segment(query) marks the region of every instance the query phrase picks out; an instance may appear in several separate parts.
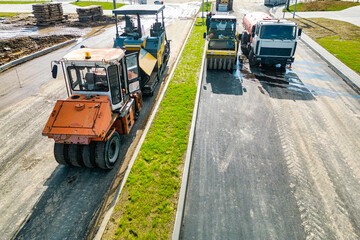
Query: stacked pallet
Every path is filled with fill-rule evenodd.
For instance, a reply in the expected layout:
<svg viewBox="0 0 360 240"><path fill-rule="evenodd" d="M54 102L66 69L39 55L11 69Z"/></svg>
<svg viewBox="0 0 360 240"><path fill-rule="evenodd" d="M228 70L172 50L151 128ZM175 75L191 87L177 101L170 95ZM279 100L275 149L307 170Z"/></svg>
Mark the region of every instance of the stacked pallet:
<svg viewBox="0 0 360 240"><path fill-rule="evenodd" d="M36 19L37 23L37 25L42 26L47 26L63 20L63 13L62 4L60 3L43 3L39 4L36 4L32 5L33 13L33 14Z"/></svg>
<svg viewBox="0 0 360 240"><path fill-rule="evenodd" d="M77 13L79 16L79 21L82 22L88 22L97 21L101 20L103 15L103 11L102 6L87 6L89 7L78 8L76 9Z"/></svg>

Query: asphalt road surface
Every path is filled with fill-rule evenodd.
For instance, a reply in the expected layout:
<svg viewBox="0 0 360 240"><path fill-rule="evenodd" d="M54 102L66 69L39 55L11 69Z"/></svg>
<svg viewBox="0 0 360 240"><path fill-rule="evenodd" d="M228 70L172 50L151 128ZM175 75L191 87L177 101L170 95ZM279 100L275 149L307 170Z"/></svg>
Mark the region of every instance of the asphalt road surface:
<svg viewBox="0 0 360 240"><path fill-rule="evenodd" d="M293 66L283 71L272 68L250 68L246 59L241 69L233 73L208 70L202 81L199 109L190 168L184 215L181 232L181 239L360 239L360 127L360 97L314 53L300 41ZM265 9L260 2L242 2L236 2L235 10L239 18L244 12Z"/></svg>
<svg viewBox="0 0 360 240"><path fill-rule="evenodd" d="M0 150L0 239L82 239L87 237L93 230L107 194L112 194L109 189L116 177L122 174L120 170L122 161L127 159L136 146L136 141L140 136L148 115L153 105L157 91L154 97L144 99L144 105L142 111L129 136L122 137L122 145L120 158L114 169L110 171L106 171L95 169L73 168L58 165L53 156L53 140L43 137L41 133L57 99L66 99L66 91L61 72L56 79L51 79L50 62L62 58L66 53L83 45L97 48L112 47L116 27L111 27L98 32L88 39L83 39L76 44L59 50L18 66L0 74L0 133L2 137L2 144ZM181 47L186 35L177 30L181 28L185 31L190 27L196 4L174 4L165 8L173 10L166 15L167 35L171 41L171 57L169 65L173 63ZM144 20L145 30L153 20Z"/></svg>

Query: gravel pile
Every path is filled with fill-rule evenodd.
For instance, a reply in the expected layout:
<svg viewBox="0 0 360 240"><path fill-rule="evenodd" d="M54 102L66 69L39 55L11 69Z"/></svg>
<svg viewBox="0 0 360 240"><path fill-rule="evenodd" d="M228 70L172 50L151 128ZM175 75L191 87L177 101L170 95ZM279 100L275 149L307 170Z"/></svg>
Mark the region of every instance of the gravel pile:
<svg viewBox="0 0 360 240"><path fill-rule="evenodd" d="M89 7L77 8L76 10L79 16L79 21L82 22L88 22L99 21L102 19L103 15L103 11L102 6L87 6Z"/></svg>
<svg viewBox="0 0 360 240"><path fill-rule="evenodd" d="M62 4L60 3L43 3L39 4L32 4L33 14L36 19L37 25L42 26L47 26L53 24L57 22L61 22L64 19L63 14Z"/></svg>

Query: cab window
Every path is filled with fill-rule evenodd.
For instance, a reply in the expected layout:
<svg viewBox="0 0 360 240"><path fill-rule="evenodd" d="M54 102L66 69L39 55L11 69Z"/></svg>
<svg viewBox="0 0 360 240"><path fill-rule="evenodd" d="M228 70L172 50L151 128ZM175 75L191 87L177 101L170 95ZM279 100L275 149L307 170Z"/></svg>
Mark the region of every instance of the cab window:
<svg viewBox="0 0 360 240"><path fill-rule="evenodd" d="M106 92L109 90L107 81L105 68L101 67L85 67L69 66L67 69L71 87L73 91L93 91Z"/></svg>
<svg viewBox="0 0 360 240"><path fill-rule="evenodd" d="M120 84L118 76L119 76L119 71L117 65L113 65L109 67L108 68L108 74L110 86L112 103L114 105L120 103L121 99L121 91Z"/></svg>
<svg viewBox="0 0 360 240"><path fill-rule="evenodd" d="M130 81L134 79L138 78L138 73L139 75L138 69L137 54L133 54L135 55L130 55L126 57L126 63L127 67L128 79Z"/></svg>

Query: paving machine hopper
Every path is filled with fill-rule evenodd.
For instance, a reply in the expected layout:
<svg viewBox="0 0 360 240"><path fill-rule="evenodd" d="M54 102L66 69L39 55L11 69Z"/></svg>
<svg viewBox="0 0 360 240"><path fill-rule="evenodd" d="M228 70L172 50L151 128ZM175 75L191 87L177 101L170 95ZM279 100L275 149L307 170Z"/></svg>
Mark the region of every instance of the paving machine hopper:
<svg viewBox="0 0 360 240"><path fill-rule="evenodd" d="M164 5L127 5L114 10L113 11L117 20L118 16L124 16L125 20L125 25L120 35L118 23L116 20L116 36L114 43L114 48L122 48L126 50L127 54L130 53L135 52L139 53L140 73L142 75L141 88L145 94L153 94L154 89L157 84L167 65L170 55L170 42L166 37L164 17L163 11L165 7ZM150 31L150 36L146 36L142 25L141 24L141 16L150 16L154 16L154 22L151 26ZM161 12L161 21L159 21L159 15ZM135 21L130 17L135 17L136 21Z"/></svg>

